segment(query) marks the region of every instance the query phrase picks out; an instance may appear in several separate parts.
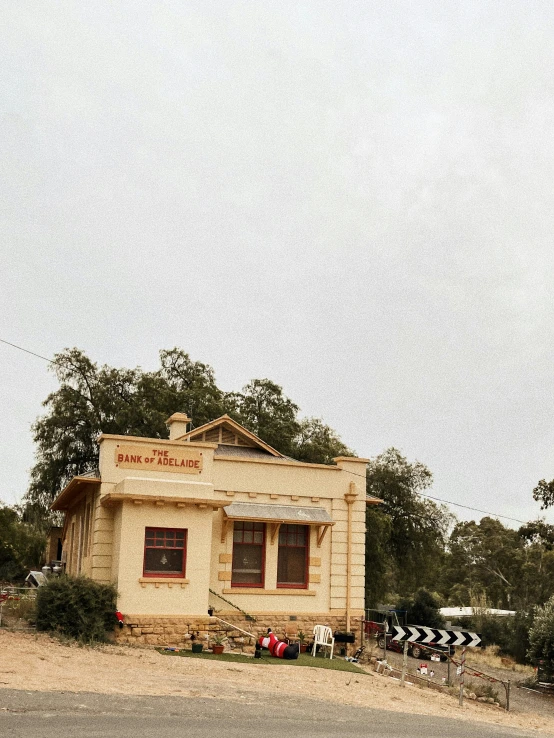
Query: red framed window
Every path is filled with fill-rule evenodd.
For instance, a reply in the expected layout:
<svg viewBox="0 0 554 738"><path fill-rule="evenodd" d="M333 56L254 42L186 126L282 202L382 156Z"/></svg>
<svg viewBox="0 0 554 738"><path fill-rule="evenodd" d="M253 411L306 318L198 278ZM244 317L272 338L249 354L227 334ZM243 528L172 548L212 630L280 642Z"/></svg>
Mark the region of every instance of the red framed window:
<svg viewBox="0 0 554 738"><path fill-rule="evenodd" d="M280 526L279 535L277 574L277 587L298 588L307 588L308 584L309 544L309 526L289 524L284 524Z"/></svg>
<svg viewBox="0 0 554 738"><path fill-rule="evenodd" d="M151 528L145 528L145 537L143 575L157 577L184 577L186 568L186 551L187 529Z"/></svg>
<svg viewBox="0 0 554 738"><path fill-rule="evenodd" d="M234 521L233 540L232 577L231 585L238 587L264 587L265 556L265 523L242 521Z"/></svg>

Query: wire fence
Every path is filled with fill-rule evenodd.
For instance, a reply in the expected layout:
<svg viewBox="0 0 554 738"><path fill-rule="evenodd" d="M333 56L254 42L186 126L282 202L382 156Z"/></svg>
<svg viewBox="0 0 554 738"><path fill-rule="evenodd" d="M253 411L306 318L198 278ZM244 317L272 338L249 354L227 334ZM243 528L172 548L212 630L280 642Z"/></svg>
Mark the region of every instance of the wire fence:
<svg viewBox="0 0 554 738"><path fill-rule="evenodd" d="M34 630L34 627L27 626L22 626L22 622L26 622L26 617L33 608L37 593L37 589L26 587L18 587L7 585L0 588L0 627L6 627L6 621L16 619L19 629Z"/></svg>

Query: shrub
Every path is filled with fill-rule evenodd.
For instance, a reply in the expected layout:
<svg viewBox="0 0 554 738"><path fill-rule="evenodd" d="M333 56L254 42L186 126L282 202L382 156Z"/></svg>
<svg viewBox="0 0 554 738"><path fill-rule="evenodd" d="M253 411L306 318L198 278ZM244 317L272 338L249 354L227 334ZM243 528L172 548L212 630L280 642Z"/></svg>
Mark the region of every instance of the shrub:
<svg viewBox="0 0 554 738"><path fill-rule="evenodd" d="M512 656L518 663L523 664L528 663L528 653L530 645L530 632L533 625L534 613L520 611L513 617L508 618L510 629L510 635L509 642L504 650L507 655Z"/></svg>
<svg viewBox="0 0 554 738"><path fill-rule="evenodd" d="M7 623L12 625L19 620L27 621L31 625L35 625L35 600L34 593L28 593L30 594L18 595L14 597L8 597L4 602L1 609L2 613L2 625Z"/></svg>
<svg viewBox="0 0 554 738"><path fill-rule="evenodd" d="M43 558L43 553L46 543L46 537L38 530L22 521L16 509L5 506L0 503L0 580L11 582L23 582L30 568L37 567Z"/></svg>
<svg viewBox="0 0 554 738"><path fill-rule="evenodd" d="M481 681L477 682L469 681L464 685L464 691L475 694L476 698L483 697L488 699L492 699L496 702L503 704L504 700L500 698L497 689L495 689L491 683Z"/></svg>
<svg viewBox="0 0 554 738"><path fill-rule="evenodd" d="M529 633L529 637L530 645L528 655L531 660L535 663L539 663L545 679L551 680L554 676L554 594L544 606L536 608L533 624Z"/></svg>
<svg viewBox="0 0 554 738"><path fill-rule="evenodd" d="M438 628L444 627L444 620L441 616L439 610L439 602L437 596L422 588L415 593L414 599L404 599L397 604L396 609L407 613L407 623L414 625L421 625Z"/></svg>
<svg viewBox="0 0 554 738"><path fill-rule="evenodd" d="M85 642L106 641L106 632L112 630L116 622L115 614L117 592L112 585L100 584L85 577L73 577L63 576L58 578L51 578L46 585L38 589L36 605L36 624L38 630L55 631L66 636Z"/></svg>
<svg viewBox="0 0 554 738"><path fill-rule="evenodd" d="M479 633L482 637L482 647L498 646L500 655L511 657L521 664L528 663L527 653L529 648L529 630L533 621L533 614L520 611L515 616L499 617L483 612L472 618L459 618L452 621L454 625L460 625L463 629Z"/></svg>

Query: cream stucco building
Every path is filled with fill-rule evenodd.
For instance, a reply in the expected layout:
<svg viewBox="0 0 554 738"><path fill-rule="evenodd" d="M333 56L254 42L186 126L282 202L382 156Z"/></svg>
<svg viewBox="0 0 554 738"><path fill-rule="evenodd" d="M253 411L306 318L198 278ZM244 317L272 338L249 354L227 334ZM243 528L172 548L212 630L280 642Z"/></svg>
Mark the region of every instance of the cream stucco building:
<svg viewBox="0 0 554 738"><path fill-rule="evenodd" d="M67 574L83 574L97 581L115 583L119 594L118 607L129 626L118 637L150 643L181 643L193 632L201 633L210 629L209 607L228 622L239 624L247 612L255 618L248 627L253 633L269 624L284 632L292 619L308 633L313 623L325 623L342 630L356 630L364 608L365 505L380 502L365 495L365 458L339 457L332 466L304 463L288 459L227 416L187 432L189 418L178 412L169 419L169 440L107 435L100 436L99 475L75 477L53 503L53 510L64 511L63 548Z"/></svg>

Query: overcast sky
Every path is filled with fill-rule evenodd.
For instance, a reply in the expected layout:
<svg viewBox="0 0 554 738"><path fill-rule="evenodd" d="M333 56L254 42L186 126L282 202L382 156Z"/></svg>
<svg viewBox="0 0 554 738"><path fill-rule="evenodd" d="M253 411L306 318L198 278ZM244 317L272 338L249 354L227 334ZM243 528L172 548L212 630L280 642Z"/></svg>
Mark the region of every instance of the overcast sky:
<svg viewBox="0 0 554 738"><path fill-rule="evenodd" d="M360 456L373 456L392 445L430 466L435 496L526 521L540 514L531 492L539 478L554 478L554 248L554 7L551 0L376 1L201 0L58 2L0 0L0 229L0 337L46 356L76 345L98 363L152 369L158 365L158 350L177 346L214 367L220 388L236 391L252 378L270 377L301 407L303 415L323 417ZM22 498L33 461L31 427L55 381L44 362L0 343L0 499L10 504ZM462 518L481 517L478 513L455 511Z"/></svg>

